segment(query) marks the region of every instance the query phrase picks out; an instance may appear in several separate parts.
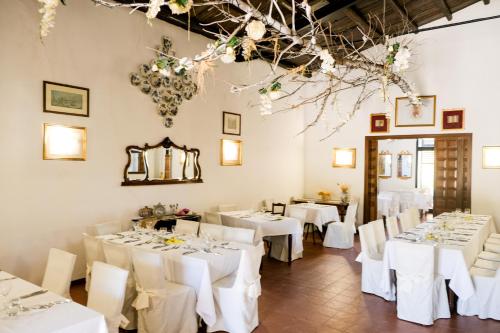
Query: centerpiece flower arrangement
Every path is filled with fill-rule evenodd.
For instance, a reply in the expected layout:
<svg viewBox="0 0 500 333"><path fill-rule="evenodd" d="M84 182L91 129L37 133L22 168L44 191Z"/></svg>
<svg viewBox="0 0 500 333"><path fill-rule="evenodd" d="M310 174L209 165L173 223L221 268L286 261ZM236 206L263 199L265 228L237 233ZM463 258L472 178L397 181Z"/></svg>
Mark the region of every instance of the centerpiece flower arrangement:
<svg viewBox="0 0 500 333"><path fill-rule="evenodd" d="M344 203L348 203L349 201L349 191L350 187L348 184L344 183L339 183L337 184L341 192L341 201Z"/></svg>
<svg viewBox="0 0 500 333"><path fill-rule="evenodd" d="M318 194L321 198L322 201L327 201L331 199L331 192L323 190L319 192L318 193Z"/></svg>

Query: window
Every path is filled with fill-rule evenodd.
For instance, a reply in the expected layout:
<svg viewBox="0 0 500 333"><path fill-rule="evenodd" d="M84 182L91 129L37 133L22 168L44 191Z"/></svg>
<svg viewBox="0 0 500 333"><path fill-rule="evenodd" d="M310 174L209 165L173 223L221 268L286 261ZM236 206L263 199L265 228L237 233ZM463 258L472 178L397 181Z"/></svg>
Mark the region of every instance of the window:
<svg viewBox="0 0 500 333"><path fill-rule="evenodd" d="M429 190L428 191L433 194L434 186L434 164L435 160L434 143L434 138L427 138L423 139L417 139L417 175L416 184L417 188Z"/></svg>

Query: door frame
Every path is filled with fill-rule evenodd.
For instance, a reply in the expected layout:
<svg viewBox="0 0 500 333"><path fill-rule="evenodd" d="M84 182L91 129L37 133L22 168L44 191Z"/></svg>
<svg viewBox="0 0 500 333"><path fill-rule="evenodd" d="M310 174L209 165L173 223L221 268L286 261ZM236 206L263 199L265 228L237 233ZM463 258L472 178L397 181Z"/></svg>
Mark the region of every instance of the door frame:
<svg viewBox="0 0 500 333"><path fill-rule="evenodd" d="M408 139L431 138L460 137L468 137L471 143L471 148L473 147L472 144L473 137L472 133L453 133L439 134L415 134L393 135L371 136L365 136L365 145L364 149L365 153L364 176L364 191L363 214L363 223L367 223L374 219L370 215L369 205L365 204L370 202L370 194L368 188L371 180L368 166L369 152L369 148L373 142L377 142L377 150L378 148L378 141L381 140L394 139L392 140L401 139ZM471 157L469 162L471 165L469 166L472 174L472 149L470 151ZM375 182L377 191L378 189L378 180ZM378 178L378 171L374 175ZM376 165L378 166L378 159ZM375 204L376 206L377 200L376 199Z"/></svg>

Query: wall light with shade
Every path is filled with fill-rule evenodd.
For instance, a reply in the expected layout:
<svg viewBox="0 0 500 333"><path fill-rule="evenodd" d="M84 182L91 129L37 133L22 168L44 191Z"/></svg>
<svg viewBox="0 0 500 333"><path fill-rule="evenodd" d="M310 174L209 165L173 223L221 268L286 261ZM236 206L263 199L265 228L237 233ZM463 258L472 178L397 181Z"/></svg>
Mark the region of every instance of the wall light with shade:
<svg viewBox="0 0 500 333"><path fill-rule="evenodd" d="M242 143L241 140L237 140L221 139L221 151L220 158L221 158L220 162L222 166L238 166L242 165L242 151L241 147Z"/></svg>
<svg viewBox="0 0 500 333"><path fill-rule="evenodd" d="M355 168L356 166L356 149L354 148L334 148L333 151L333 158L332 167L339 168Z"/></svg>
<svg viewBox="0 0 500 333"><path fill-rule="evenodd" d="M53 124L44 124L43 158L45 160L69 160L82 161L86 160L86 128L82 127L68 126Z"/></svg>
<svg viewBox="0 0 500 333"><path fill-rule="evenodd" d="M483 149L483 156L482 160L483 164L483 168L492 169L500 169L500 146L484 146Z"/></svg>

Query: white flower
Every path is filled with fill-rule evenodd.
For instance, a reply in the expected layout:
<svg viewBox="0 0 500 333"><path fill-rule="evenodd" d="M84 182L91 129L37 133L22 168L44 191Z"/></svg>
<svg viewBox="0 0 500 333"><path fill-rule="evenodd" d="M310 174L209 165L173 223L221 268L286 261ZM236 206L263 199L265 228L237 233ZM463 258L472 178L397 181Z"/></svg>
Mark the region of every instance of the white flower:
<svg viewBox="0 0 500 333"><path fill-rule="evenodd" d="M275 100L281 97L282 93L280 90L270 90L268 94L270 99L273 100Z"/></svg>
<svg viewBox="0 0 500 333"><path fill-rule="evenodd" d="M399 72L405 70L409 68L409 58L411 57L411 53L407 47L400 47L398 51L395 56L395 60L393 65L393 69L395 72Z"/></svg>
<svg viewBox="0 0 500 333"><path fill-rule="evenodd" d="M226 47L226 51L220 58L221 61L228 64L234 62L236 58L235 52L233 47L228 47L230 46Z"/></svg>
<svg viewBox="0 0 500 333"><path fill-rule="evenodd" d="M165 76L169 77L167 76L170 76L171 73L169 69L165 68L161 69L160 68L159 72L161 75Z"/></svg>
<svg viewBox="0 0 500 333"><path fill-rule="evenodd" d="M150 0L148 9L146 13L146 17L148 18L148 21L154 18L156 18L157 14L160 12L162 4L163 6L164 4L164 0Z"/></svg>
<svg viewBox="0 0 500 333"><path fill-rule="evenodd" d="M158 66L156 65L158 64L153 64L151 68L151 71L155 72L159 70Z"/></svg>
<svg viewBox="0 0 500 333"><path fill-rule="evenodd" d="M59 4L59 0L37 0L44 6L38 10L42 15L43 13L40 23L40 35L42 39L47 36L50 29L54 27L55 23L56 8Z"/></svg>
<svg viewBox="0 0 500 333"><path fill-rule="evenodd" d="M266 28L264 23L258 20L253 20L245 26L245 30L250 38L254 40L259 40L264 36L266 32Z"/></svg>
<svg viewBox="0 0 500 333"><path fill-rule="evenodd" d="M389 45L387 48L387 50L390 54L391 53L394 51L393 45Z"/></svg>
<svg viewBox="0 0 500 333"><path fill-rule="evenodd" d="M260 106L260 114L263 115L271 115L272 113L272 100L268 94L267 93L265 94L261 94L260 97L261 101Z"/></svg>
<svg viewBox="0 0 500 333"><path fill-rule="evenodd" d="M173 14L183 14L189 12L190 8L191 9L193 2L193 0L189 0L186 4L186 5L179 4L176 0L170 0L168 4L169 7Z"/></svg>
<svg viewBox="0 0 500 333"><path fill-rule="evenodd" d="M180 73L183 70L189 71L190 70L194 67L192 60L186 57L180 58L178 66L174 69L176 73Z"/></svg>
<svg viewBox="0 0 500 333"><path fill-rule="evenodd" d="M319 52L319 57L322 61L321 66L321 72L326 74L333 73L334 73L335 69L334 67L335 61L327 49L324 49Z"/></svg>

